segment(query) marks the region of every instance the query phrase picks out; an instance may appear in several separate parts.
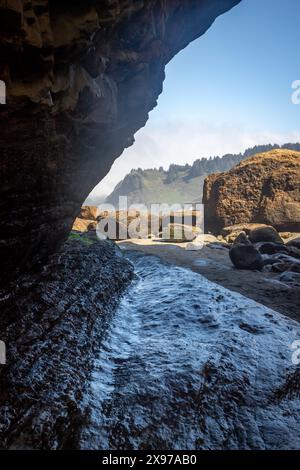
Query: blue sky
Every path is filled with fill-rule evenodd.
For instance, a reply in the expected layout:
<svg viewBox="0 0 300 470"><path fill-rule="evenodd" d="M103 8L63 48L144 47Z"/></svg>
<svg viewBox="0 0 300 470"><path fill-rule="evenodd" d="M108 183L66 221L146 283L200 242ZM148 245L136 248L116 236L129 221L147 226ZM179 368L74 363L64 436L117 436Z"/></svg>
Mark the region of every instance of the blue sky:
<svg viewBox="0 0 300 470"><path fill-rule="evenodd" d="M178 54L167 66L163 92L159 99L157 108L151 112L147 125L136 134L136 142L133 147L126 150L113 166L108 176L96 187L91 196L96 196L110 193L114 185L133 168L139 167L146 168L163 165L166 169L171 163L182 163L191 162L200 157L241 151L250 146L261 143L293 141L300 141L300 106L292 105L291 96L292 92L291 85L294 80L300 80L300 70L298 45L300 41L299 19L300 15L300 0L243 0L239 5L217 19L208 32Z"/></svg>

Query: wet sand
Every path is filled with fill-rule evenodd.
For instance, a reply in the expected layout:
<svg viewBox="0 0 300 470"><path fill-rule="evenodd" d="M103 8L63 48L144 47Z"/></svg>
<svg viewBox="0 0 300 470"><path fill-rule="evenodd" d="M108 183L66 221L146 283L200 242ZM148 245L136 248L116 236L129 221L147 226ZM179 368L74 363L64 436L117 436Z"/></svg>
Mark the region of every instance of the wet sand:
<svg viewBox="0 0 300 470"><path fill-rule="evenodd" d="M149 254L157 256L162 260L169 263L187 268L202 275L208 279L229 289L243 294L243 295L300 322L300 287L291 287L279 281L279 275L275 273L241 270L235 269L229 258L227 248L213 248L208 244L198 251L189 251L185 250L186 243L172 243L150 240L131 240L118 242L119 246L127 249L140 251Z"/></svg>

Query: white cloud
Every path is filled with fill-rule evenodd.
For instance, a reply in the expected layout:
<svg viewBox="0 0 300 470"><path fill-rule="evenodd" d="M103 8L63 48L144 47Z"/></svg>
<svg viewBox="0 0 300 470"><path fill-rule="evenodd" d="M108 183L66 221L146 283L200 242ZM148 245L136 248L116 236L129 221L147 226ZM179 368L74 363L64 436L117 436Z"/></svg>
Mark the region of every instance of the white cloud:
<svg viewBox="0 0 300 470"><path fill-rule="evenodd" d="M88 199L103 197L111 193L115 185L133 168L151 168L163 166L166 170L171 163L183 164L191 163L198 158L242 152L247 148L259 144L295 142L300 142L300 131L277 133L270 131L251 130L240 127L223 124L217 125L204 122L191 122L175 120L166 122L161 125L149 123L136 134L136 140L133 146L125 150L121 156L114 163L109 173L94 189Z"/></svg>

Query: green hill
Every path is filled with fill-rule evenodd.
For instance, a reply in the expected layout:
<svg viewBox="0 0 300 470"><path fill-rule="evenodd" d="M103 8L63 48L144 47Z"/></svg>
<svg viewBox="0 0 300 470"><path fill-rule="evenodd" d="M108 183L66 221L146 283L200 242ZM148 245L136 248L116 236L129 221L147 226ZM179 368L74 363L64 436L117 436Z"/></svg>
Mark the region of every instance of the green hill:
<svg viewBox="0 0 300 470"><path fill-rule="evenodd" d="M119 196L128 196L128 205L135 204L168 203L168 204L201 201L202 197L203 183L206 176L210 174L227 171L244 159L256 154L279 148L285 148L293 150L300 150L300 144L289 144L280 145L261 145L248 149L244 153L236 154L227 154L221 157L212 157L208 159L204 158L198 159L191 165L178 165L172 164L167 171L162 168L156 169L135 169L125 176L125 178L117 184L112 193L107 197L105 202L118 206Z"/></svg>

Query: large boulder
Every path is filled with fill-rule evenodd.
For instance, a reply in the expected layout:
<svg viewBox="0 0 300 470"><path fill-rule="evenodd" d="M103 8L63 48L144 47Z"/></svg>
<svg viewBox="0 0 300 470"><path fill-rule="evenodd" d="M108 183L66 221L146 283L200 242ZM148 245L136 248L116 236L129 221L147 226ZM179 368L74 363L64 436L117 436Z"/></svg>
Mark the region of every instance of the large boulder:
<svg viewBox="0 0 300 470"><path fill-rule="evenodd" d="M229 171L224 173L214 174L207 177L204 184L203 202L205 207L205 230L218 234L224 227L236 224L261 223L274 226L278 230L300 231L300 152L283 149L279 149L256 155L242 162Z"/></svg>
<svg viewBox="0 0 300 470"><path fill-rule="evenodd" d="M87 205L85 205L81 207L80 213L78 216L79 218L84 219L97 221L98 216L99 218L100 212L100 211L97 206Z"/></svg>
<svg viewBox="0 0 300 470"><path fill-rule="evenodd" d="M283 241L282 239L276 230L271 226L267 226L265 227L257 228L251 231L250 231L249 235L249 239L252 243L267 242L283 244Z"/></svg>

